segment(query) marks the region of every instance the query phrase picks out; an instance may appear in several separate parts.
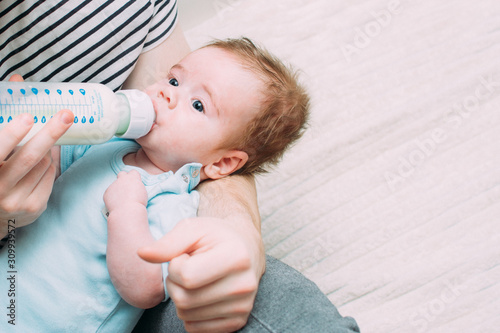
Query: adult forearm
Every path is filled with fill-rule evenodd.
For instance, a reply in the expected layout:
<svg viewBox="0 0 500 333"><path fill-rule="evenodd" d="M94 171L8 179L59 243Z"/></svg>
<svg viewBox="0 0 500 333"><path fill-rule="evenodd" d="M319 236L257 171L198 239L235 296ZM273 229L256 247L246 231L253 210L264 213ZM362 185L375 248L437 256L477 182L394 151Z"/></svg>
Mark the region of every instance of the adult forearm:
<svg viewBox="0 0 500 333"><path fill-rule="evenodd" d="M204 181L198 188L201 198L197 216L212 217L234 220L235 223L252 223L259 232L261 223L260 216L258 209L255 181L253 176L244 176L236 175L213 181Z"/></svg>

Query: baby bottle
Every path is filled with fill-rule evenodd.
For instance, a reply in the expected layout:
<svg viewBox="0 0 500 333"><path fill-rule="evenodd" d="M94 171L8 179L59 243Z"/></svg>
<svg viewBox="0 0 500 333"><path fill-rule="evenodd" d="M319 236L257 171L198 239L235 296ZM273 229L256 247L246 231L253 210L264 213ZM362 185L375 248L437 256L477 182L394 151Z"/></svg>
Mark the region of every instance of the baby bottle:
<svg viewBox="0 0 500 333"><path fill-rule="evenodd" d="M74 122L69 129L56 143L60 145L93 144L103 143L115 136L123 138L134 139L144 136L149 132L155 120L155 112L150 98L144 93L138 90L120 90L115 93L104 85L95 83L53 83L31 82L0 82L0 130L15 117L23 113L30 113L34 118L34 126L20 144L24 144L40 130L47 121L61 109L70 109L75 115Z"/></svg>

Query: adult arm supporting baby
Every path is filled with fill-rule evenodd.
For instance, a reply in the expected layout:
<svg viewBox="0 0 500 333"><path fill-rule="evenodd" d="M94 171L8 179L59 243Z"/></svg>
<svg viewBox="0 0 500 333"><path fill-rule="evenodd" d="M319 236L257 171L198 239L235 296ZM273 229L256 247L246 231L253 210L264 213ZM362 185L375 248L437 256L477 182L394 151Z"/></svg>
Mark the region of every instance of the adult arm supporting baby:
<svg viewBox="0 0 500 333"><path fill-rule="evenodd" d="M169 295L175 302L178 316L183 322L187 331L234 331L244 326L253 307L260 279L265 269L265 260L262 242L258 228L260 224L258 212L255 187L252 176L231 176L215 181L204 181L198 188L201 194L200 205L197 218L183 220L171 231L151 246L141 249L138 254L146 260L159 263L171 260L166 284Z"/></svg>

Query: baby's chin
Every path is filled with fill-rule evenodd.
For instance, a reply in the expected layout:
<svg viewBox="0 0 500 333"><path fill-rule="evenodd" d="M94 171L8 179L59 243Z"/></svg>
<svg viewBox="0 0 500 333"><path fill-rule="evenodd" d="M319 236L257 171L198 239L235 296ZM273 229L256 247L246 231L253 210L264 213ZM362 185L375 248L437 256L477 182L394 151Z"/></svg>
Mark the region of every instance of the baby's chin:
<svg viewBox="0 0 500 333"><path fill-rule="evenodd" d="M144 141L151 137L151 133L157 130L157 124L155 123L154 122L151 128L147 134L139 138L135 139L136 142L140 143L140 141Z"/></svg>

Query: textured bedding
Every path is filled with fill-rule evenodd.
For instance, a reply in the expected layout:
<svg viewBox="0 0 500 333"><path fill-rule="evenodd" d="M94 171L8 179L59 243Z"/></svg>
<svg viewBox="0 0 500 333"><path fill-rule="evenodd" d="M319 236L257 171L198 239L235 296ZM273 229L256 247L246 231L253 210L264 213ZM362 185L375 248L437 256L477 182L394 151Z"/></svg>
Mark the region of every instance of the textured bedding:
<svg viewBox="0 0 500 333"><path fill-rule="evenodd" d="M321 0L181 1L180 15L190 46L196 48L212 38L248 36L302 71L301 78L311 93L313 104L309 131L274 171L257 179L263 236L267 252L302 272L316 283L343 315L354 316L363 332L500 332L500 4L497 0L420 1L358 0L349 1Z"/></svg>

